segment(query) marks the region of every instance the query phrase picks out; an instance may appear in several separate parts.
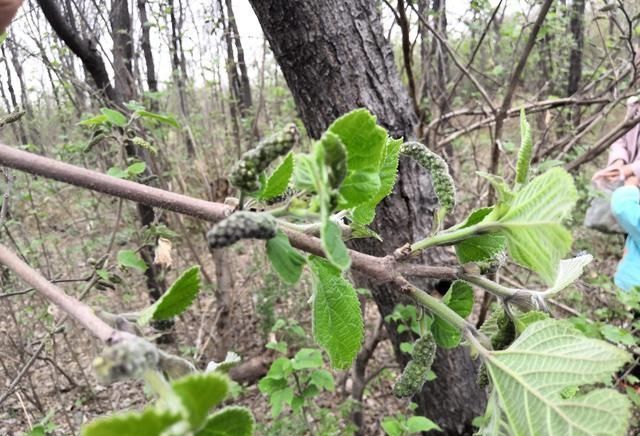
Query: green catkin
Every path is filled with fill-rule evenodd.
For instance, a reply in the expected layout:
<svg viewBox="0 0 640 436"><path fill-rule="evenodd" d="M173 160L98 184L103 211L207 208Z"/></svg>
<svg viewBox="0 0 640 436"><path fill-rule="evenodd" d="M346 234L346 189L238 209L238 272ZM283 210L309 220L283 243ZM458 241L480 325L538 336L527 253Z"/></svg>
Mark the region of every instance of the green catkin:
<svg viewBox="0 0 640 436"><path fill-rule="evenodd" d="M148 370L156 370L160 361L160 355L156 347L149 342L141 338L135 337L131 337L106 348L99 357L94 360L93 365L97 376L102 383L106 384L125 379L142 377L143 373Z"/></svg>
<svg viewBox="0 0 640 436"><path fill-rule="evenodd" d="M262 213L244 212L240 211L233 214L217 224L207 233L208 244L211 249L220 248L229 246L242 239L270 239L276 236L276 223L273 217L270 215Z"/></svg>
<svg viewBox="0 0 640 436"><path fill-rule="evenodd" d="M401 145L401 153L411 157L430 173L431 178L434 190L438 198L441 208L447 211L452 211L456 205L455 194L455 185L453 179L450 174L448 165L443 158L429 150L426 146L418 142L407 142Z"/></svg>
<svg viewBox="0 0 640 436"><path fill-rule="evenodd" d="M436 344L431 332L428 332L415 342L411 360L406 366L402 374L395 384L393 388L394 395L401 398L413 396L422 389L422 387L427 380L428 375L435 358L436 350Z"/></svg>
<svg viewBox="0 0 640 436"><path fill-rule="evenodd" d="M502 311L499 316L497 320L498 331L491 339L493 349L497 351L505 349L515 340L516 334L515 326L513 322L510 318L505 311Z"/></svg>
<svg viewBox="0 0 640 436"><path fill-rule="evenodd" d="M491 337L491 342L493 350L497 351L506 349L515 340L516 334L515 325L511 319L503 309L499 307L499 312L497 315L496 324L498 328L497 332ZM488 371L484 362L479 367L476 381L480 387L486 387L489 383Z"/></svg>
<svg viewBox="0 0 640 436"><path fill-rule="evenodd" d="M288 153L299 141L299 132L294 124L289 124L284 129L260 142L257 147L248 151L243 154L232 170L229 179L231 184L245 192L254 192L260 189L259 176L275 159Z"/></svg>

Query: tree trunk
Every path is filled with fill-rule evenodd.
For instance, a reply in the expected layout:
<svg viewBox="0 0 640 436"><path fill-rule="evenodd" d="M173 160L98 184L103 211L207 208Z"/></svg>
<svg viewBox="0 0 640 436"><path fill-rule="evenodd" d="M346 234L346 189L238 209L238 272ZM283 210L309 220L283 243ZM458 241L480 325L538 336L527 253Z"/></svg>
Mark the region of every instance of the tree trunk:
<svg viewBox="0 0 640 436"><path fill-rule="evenodd" d="M229 109L233 136L233 140L236 145L236 150L238 159L242 153L242 140L238 118L240 95L240 81L234 54L232 37L228 27L222 0L218 0L221 17L221 21L223 28L223 35L227 52L226 67L229 91Z"/></svg>
<svg viewBox="0 0 640 436"><path fill-rule="evenodd" d="M168 0L170 18L171 44L171 52L172 72L178 93L180 111L183 123L188 123L188 111L186 103L185 86L186 72L184 69L184 62L181 61L181 26L176 19L174 1ZM195 156L195 147L191 136L188 131L185 131L184 137L187 154L191 157ZM180 10L182 5L180 4Z"/></svg>
<svg viewBox="0 0 640 436"><path fill-rule="evenodd" d="M250 0L292 93L301 117L310 135L317 139L334 119L356 107L366 107L373 112L394 137L413 138L417 118L406 90L401 83L390 46L383 36L382 27L375 10L367 0L328 0L320 2L309 0ZM450 435L472 433L471 420L483 412L487 395L475 383L475 366L464 347L449 351L439 350L434 367L438 379L427 384L417 399L421 406L421 413L434 420ZM392 195L381 204L373 228L383 237L384 243L373 240L358 240L354 244L357 248L376 255L386 254L406 243L423 237L428 233L436 201L429 177L414 163L403 159L400 164L398 181ZM399 301L397 290L387 285L369 282L369 286L383 317L389 314ZM394 325L386 325L399 361L404 364L409 356L399 352L399 343L407 338L399 336Z"/></svg>
<svg viewBox="0 0 640 436"><path fill-rule="evenodd" d="M571 96L578 91L582 73L582 58L584 43L584 22L585 0L573 0L571 5L569 29L573 39L573 45L570 52L569 71L567 89L567 96Z"/></svg>
<svg viewBox="0 0 640 436"><path fill-rule="evenodd" d="M242 46L232 6L232 0L226 0L227 15L229 28L228 30L233 38L237 56L237 65L239 72L239 107L242 118L249 116L248 110L249 111L252 105L252 100L251 89L244 54L244 50Z"/></svg>
<svg viewBox="0 0 640 436"><path fill-rule="evenodd" d="M152 49L151 50L149 24L146 8L146 0L138 0L137 5L141 28L141 47L145 61L146 69L147 85L150 92L155 93L158 91L158 87L155 70L155 66ZM152 99L151 110L157 110L157 103L155 99Z"/></svg>

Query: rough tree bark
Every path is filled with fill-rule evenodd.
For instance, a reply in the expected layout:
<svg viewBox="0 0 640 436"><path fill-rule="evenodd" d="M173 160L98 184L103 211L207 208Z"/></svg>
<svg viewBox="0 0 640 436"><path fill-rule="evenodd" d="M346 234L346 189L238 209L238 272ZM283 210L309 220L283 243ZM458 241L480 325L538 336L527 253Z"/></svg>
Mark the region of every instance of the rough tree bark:
<svg viewBox="0 0 640 436"><path fill-rule="evenodd" d="M250 0L296 102L301 117L310 135L317 138L335 118L356 107L368 107L394 137L413 138L417 119L407 92L401 83L390 46L384 37L381 24L375 10L367 0L328 0L320 2L309 0ZM439 378L427 384L418 398L422 413L434 420L450 435L472 433L471 420L483 412L486 394L475 384L475 368L465 349L459 348L451 351L439 350L434 368ZM372 240L359 240L354 245L359 249L377 255L388 253L407 242L424 237L429 230L436 201L428 176L411 162L402 159L397 184L392 195L380 207L373 227L384 239L383 243ZM397 293L386 285L368 282L382 316L387 316L398 302ZM398 345L403 339L392 324L387 329L396 349L398 360L405 365L408 355L399 352Z"/></svg>
<svg viewBox="0 0 640 436"><path fill-rule="evenodd" d="M250 83L242 44L240 38L233 9L231 0L226 0L227 15L228 21L228 31L230 32L234 42L237 56L237 65L239 72L239 107L242 117L248 116L248 112L252 105L252 97Z"/></svg>
<svg viewBox="0 0 640 436"><path fill-rule="evenodd" d="M145 61L146 69L147 84L149 91L154 93L158 91L157 78L156 80L155 66L150 41L150 27L146 9L146 0L138 0L137 5L141 28L141 39L140 43ZM152 98L151 109L153 110L157 110L157 102Z"/></svg>
<svg viewBox="0 0 640 436"><path fill-rule="evenodd" d="M171 43L170 48L171 54L172 72L178 93L179 103L182 120L185 124L188 117L188 110L186 102L186 93L185 89L186 73L185 62L181 62L182 30L182 21L178 22L176 19L174 0L169 0L168 4L170 19ZM192 157L195 156L195 147L191 136L189 132L185 132L184 139L188 156ZM179 2L180 13L182 13L182 3Z"/></svg>

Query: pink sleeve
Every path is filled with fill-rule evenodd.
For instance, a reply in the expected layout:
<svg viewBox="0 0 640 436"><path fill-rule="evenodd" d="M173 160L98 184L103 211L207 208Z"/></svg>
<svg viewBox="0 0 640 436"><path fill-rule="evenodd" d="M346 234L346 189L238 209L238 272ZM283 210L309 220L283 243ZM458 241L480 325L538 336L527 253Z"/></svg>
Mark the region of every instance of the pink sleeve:
<svg viewBox="0 0 640 436"><path fill-rule="evenodd" d="M626 134L612 144L610 149L608 162L608 166L612 164L615 161L621 159L626 165L629 161L629 153L626 141Z"/></svg>
<svg viewBox="0 0 640 436"><path fill-rule="evenodd" d="M631 164L631 167L633 171L635 176L640 179L640 160L637 160Z"/></svg>

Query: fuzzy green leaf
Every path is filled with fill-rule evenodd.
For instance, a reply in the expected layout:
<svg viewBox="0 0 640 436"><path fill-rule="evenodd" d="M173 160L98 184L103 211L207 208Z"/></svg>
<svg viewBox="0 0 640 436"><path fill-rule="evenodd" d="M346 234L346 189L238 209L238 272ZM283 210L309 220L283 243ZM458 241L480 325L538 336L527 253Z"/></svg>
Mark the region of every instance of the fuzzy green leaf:
<svg viewBox="0 0 640 436"><path fill-rule="evenodd" d="M139 116L143 118L149 119L163 123L171 126L178 129L180 125L177 120L173 117L169 115L164 115L143 110L138 110L134 113Z"/></svg>
<svg viewBox="0 0 640 436"><path fill-rule="evenodd" d="M198 429L204 422L210 409L222 402L227 395L229 388L229 381L228 377L218 372L201 373L192 374L174 381L171 384L173 390L180 400L188 416L189 425L192 430Z"/></svg>
<svg viewBox="0 0 640 436"><path fill-rule="evenodd" d="M521 142L516 167L516 183L521 184L525 184L528 180L529 169L533 153L533 145L531 128L526 118L524 107L520 113L520 126Z"/></svg>
<svg viewBox="0 0 640 436"><path fill-rule="evenodd" d="M310 264L314 279L313 314L313 332L316 342L326 350L329 355L333 367L341 369L348 368L360 349L364 334L363 323L358 296L352 285L341 276L341 272L325 260L317 257L310 257Z"/></svg>
<svg viewBox="0 0 640 436"><path fill-rule="evenodd" d="M347 167L349 173L361 170L377 170L381 160L383 148L385 144L387 136L385 129L378 125L375 117L366 109L356 109L344 115L333 122L328 131L338 136L346 147L347 153Z"/></svg>
<svg viewBox="0 0 640 436"><path fill-rule="evenodd" d="M380 182L380 188L371 200L356 207L353 213L353 218L356 223L363 225L370 224L374 219L377 204L391 193L395 184L397 176L400 148L402 143L402 139L395 139L388 137L383 152L382 160L379 168Z"/></svg>
<svg viewBox="0 0 640 436"><path fill-rule="evenodd" d="M547 296L550 296L558 293L576 281L582 274L585 267L593 260L593 256L586 254L575 258L567 259L560 261L556 278L552 286L543 293Z"/></svg>
<svg viewBox="0 0 640 436"><path fill-rule="evenodd" d="M117 256L117 260L120 265L128 268L132 268L137 269L142 272L145 272L148 267L144 261L135 251L131 250L120 250Z"/></svg>
<svg viewBox="0 0 640 436"><path fill-rule="evenodd" d="M196 436L251 436L254 431L255 421L253 416L249 409L237 406L229 406L209 416L203 428L196 433Z"/></svg>
<svg viewBox="0 0 640 436"><path fill-rule="evenodd" d="M319 145L323 150L323 158L324 164L327 170L329 188L334 189L339 189L347 174L347 155L346 148L338 136L330 132L325 132L320 141Z"/></svg>
<svg viewBox="0 0 640 436"><path fill-rule="evenodd" d="M340 228L336 223L329 219L327 219L323 224L321 228L321 240L323 249L328 258L332 263L343 271L349 268L351 261L348 251L342 237L342 232Z"/></svg>
<svg viewBox="0 0 640 436"><path fill-rule="evenodd" d="M159 436L172 425L181 420L180 415L172 413L168 411L161 411L154 407L149 407L141 412L128 412L111 415L99 418L85 425L80 432L81 436Z"/></svg>
<svg viewBox="0 0 640 436"><path fill-rule="evenodd" d="M128 123L127 117L120 112L119 111L107 108L102 108L100 111L106 118L112 124L122 128L126 127Z"/></svg>
<svg viewBox="0 0 640 436"><path fill-rule="evenodd" d="M506 240L504 236L497 234L489 234L485 235L474 236L461 241L455 246L456 254L461 264L464 264L470 262L481 262L493 259L498 254L504 250L506 245Z"/></svg>
<svg viewBox="0 0 640 436"><path fill-rule="evenodd" d="M407 426L409 434L419 433L434 430L443 431L436 423L425 417L421 416L411 416L407 421Z"/></svg>
<svg viewBox="0 0 640 436"><path fill-rule="evenodd" d="M158 320L169 319L178 315L185 311L191 304L200 290L200 266L193 266L182 273L182 274L160 298L152 305L143 310L140 314L138 321L138 325L146 325L151 319Z"/></svg>
<svg viewBox="0 0 640 436"><path fill-rule="evenodd" d="M146 166L145 162L135 162L127 167L126 172L129 176L134 176L142 174L145 170Z"/></svg>
<svg viewBox="0 0 640 436"><path fill-rule="evenodd" d="M260 193L260 200L268 200L282 195L286 190L293 172L294 166L294 161L293 154L290 152L267 180L264 188Z"/></svg>
<svg viewBox="0 0 640 436"><path fill-rule="evenodd" d="M340 189L340 193L344 201L339 206L344 209L349 209L371 200L380 189L381 185L380 176L376 171L366 170L368 171L358 171L350 172L342 184Z"/></svg>
<svg viewBox="0 0 640 436"><path fill-rule="evenodd" d="M276 237L268 240L266 244L267 254L271 264L282 280L289 284L293 284L297 283L301 275L304 266L306 262L306 257L302 255L299 251L292 247L287 236L282 231L278 230Z"/></svg>
<svg viewBox="0 0 640 436"><path fill-rule="evenodd" d="M448 306L459 315L464 318L470 315L473 305L473 291L471 286L463 281L455 280L449 289L442 299L442 302ZM437 345L443 348L452 348L457 347L461 339L461 334L459 330L439 317L435 317L431 330Z"/></svg>
<svg viewBox="0 0 640 436"><path fill-rule="evenodd" d="M501 351L484 351L482 354L494 387L494 399L491 414L494 431L490 433L485 430L484 434L508 434L518 436L543 434L556 435L625 435L630 413L630 404L626 397L612 389L596 388L585 395L579 395L570 399L563 399L561 394L567 387L610 383L615 372L631 358L628 353L603 341L587 338L565 323L554 320L538 321L529 326L524 332L508 349ZM495 431L502 427L500 432Z"/></svg>
<svg viewBox="0 0 640 436"><path fill-rule="evenodd" d="M321 368L323 366L323 362L322 355L320 351L316 349L303 348L298 351L292 360L292 368L296 370L317 368Z"/></svg>
<svg viewBox="0 0 640 436"><path fill-rule="evenodd" d="M518 192L508 210L496 223L501 232L507 239L507 248L510 255L517 263L536 272L548 283L552 283L556 277L559 262L567 253L571 247L572 239L570 232L562 226L561 222L571 211L577 199L577 192L571 177L566 171L560 168L554 168L537 177Z"/></svg>

